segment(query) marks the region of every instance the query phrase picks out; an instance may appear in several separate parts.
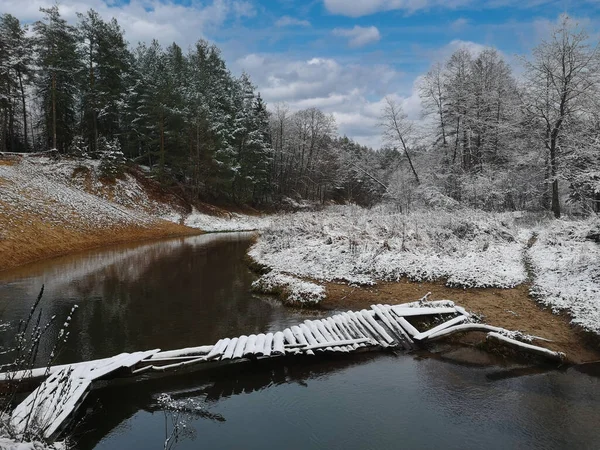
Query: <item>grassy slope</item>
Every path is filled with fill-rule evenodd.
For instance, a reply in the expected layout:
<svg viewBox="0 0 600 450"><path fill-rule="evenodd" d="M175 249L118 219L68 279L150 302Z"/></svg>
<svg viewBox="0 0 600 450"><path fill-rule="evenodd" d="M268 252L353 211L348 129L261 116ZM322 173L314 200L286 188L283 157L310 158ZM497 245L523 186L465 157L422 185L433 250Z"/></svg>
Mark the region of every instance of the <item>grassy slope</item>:
<svg viewBox="0 0 600 450"><path fill-rule="evenodd" d="M127 173L113 181L102 180L96 163L82 160L68 160L54 161L47 158L18 158L0 161L0 271L36 260L105 245L171 236L198 234L199 230L161 219L164 217L175 217L183 215L186 205L152 181L133 171Z"/></svg>

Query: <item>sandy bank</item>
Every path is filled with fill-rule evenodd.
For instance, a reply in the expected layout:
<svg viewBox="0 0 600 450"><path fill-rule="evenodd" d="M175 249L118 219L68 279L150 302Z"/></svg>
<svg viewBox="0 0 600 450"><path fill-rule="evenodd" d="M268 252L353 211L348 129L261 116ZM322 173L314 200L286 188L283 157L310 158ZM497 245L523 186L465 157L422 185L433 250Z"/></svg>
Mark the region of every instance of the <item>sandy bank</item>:
<svg viewBox="0 0 600 450"><path fill-rule="evenodd" d="M467 289L447 287L444 282L413 282L404 280L400 282L382 282L370 287L354 287L344 284L326 283L327 298L321 302L321 307L334 310L356 309L369 308L372 303L396 304L414 301L431 292L430 299L448 299L481 316L485 323L549 339L553 342L535 343L549 349L566 353L569 362L577 364L595 361L600 361L600 351L595 340L578 328L570 324L570 318L566 315L555 315L552 311L541 306L529 296L529 286L523 285L511 289L489 288L473 288ZM482 332L463 337L460 341L467 344L476 344L486 338Z"/></svg>
<svg viewBox="0 0 600 450"><path fill-rule="evenodd" d="M187 205L180 198L166 191L156 182L146 177L133 167L114 179L106 179L98 161L78 158L57 158L26 156L0 160L0 271L33 261L102 246L166 237L198 234L202 231L163 219L184 216Z"/></svg>

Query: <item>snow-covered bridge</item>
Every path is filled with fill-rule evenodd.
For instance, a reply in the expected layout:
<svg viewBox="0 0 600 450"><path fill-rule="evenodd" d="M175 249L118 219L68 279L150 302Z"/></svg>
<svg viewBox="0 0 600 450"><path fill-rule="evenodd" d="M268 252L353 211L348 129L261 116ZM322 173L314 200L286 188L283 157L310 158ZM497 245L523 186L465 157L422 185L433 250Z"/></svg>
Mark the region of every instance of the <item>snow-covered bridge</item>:
<svg viewBox="0 0 600 450"><path fill-rule="evenodd" d="M514 334L507 330L482 324L472 323L469 313L449 300L427 302L423 301L393 306L387 305L372 305L370 310L344 312L319 320L306 320L302 323L278 332L221 339L213 345L168 351L153 350L133 353L125 353L111 358L21 372L0 374L0 382L16 382L20 380L45 379L12 413L11 424L17 434L34 434L49 439L56 438L70 422L92 388L95 381L134 376L149 373L173 371L196 366L213 366L262 359L333 353L345 353L401 347L409 351L420 343L439 339L454 333L470 331L482 331L488 333L488 338L535 352L551 359L561 359L563 355L516 340ZM418 330L409 320L428 316L439 324L427 330Z"/></svg>

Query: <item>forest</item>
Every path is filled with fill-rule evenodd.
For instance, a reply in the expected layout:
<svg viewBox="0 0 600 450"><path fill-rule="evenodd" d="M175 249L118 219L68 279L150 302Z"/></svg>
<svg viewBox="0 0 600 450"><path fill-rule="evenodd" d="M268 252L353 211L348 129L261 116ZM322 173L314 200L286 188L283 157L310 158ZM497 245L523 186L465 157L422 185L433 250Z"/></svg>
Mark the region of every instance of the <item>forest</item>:
<svg viewBox="0 0 600 450"><path fill-rule="evenodd" d="M293 111L285 104L267 105L247 74L233 75L228 69L218 47L202 39L186 51L174 43L165 48L156 41L131 46L117 20L105 21L93 10L78 15L77 25L68 24L56 6L42 10L45 19L28 25L5 13L0 20L0 152L41 152L55 149L60 155L101 159L111 166L133 162L147 168L165 186L178 186L190 200L217 201L256 206L283 206L305 201L313 204L348 203L371 206L383 200L393 202L404 212L419 207L462 205L492 211L518 210L549 211L557 218L566 212L582 215L600 211L600 53L585 31L565 15L548 40L538 43L531 55L521 57L519 67L511 67L502 53L490 47L476 53L462 47L444 60L433 63L428 72L417 79L424 116L418 121L410 120L399 101L387 96L381 115L381 132L385 145L380 149L367 148L338 133L334 117L315 108Z"/></svg>

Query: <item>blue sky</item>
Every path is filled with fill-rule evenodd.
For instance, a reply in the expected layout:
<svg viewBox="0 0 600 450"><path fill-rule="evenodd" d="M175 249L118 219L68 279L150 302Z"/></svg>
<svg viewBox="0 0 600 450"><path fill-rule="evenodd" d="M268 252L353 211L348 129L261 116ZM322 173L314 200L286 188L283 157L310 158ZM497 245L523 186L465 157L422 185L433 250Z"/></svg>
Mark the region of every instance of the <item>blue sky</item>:
<svg viewBox="0 0 600 450"><path fill-rule="evenodd" d="M380 146L378 117L384 96L391 95L400 100L411 119L420 118L420 104L414 83L433 61L444 59L460 46L467 46L475 53L485 45L498 48L519 74L518 55L526 54L549 33L561 13L566 12L582 24L597 42L600 29L600 0L496 0L488 1L466 0L97 0L60 0L61 13L70 21L75 21L75 12L93 8L106 18L116 17L126 31L127 38L131 43L156 38L165 44L175 41L185 48L200 38L211 40L221 48L228 65L234 73L248 72L269 104L284 102L293 110L316 106L334 115L340 132L368 145ZM27 23L39 19L39 6L49 6L54 0L0 0L0 12L10 12Z"/></svg>

